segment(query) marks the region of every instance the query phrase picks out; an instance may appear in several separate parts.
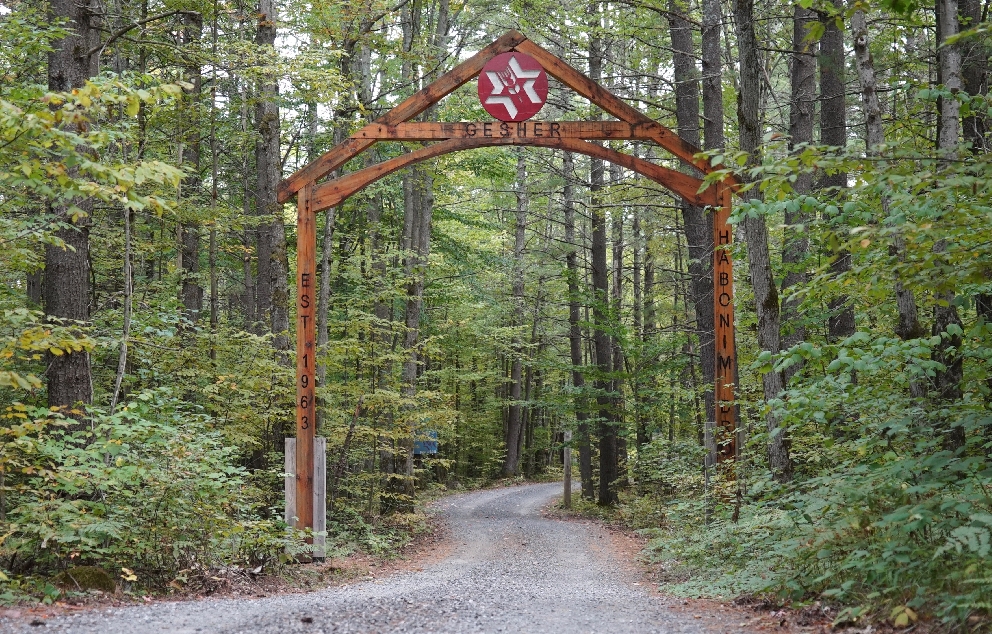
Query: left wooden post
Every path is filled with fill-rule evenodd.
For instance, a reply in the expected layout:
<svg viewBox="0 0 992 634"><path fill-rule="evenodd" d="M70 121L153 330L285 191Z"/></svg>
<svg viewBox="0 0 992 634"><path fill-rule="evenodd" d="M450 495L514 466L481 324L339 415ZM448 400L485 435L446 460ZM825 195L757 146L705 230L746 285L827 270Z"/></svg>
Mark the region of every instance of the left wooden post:
<svg viewBox="0 0 992 634"><path fill-rule="evenodd" d="M309 183L297 193L298 207L297 230L297 322L296 423L296 527L302 529L314 529L314 457L315 419L315 303L313 294L316 277L316 218L311 206L313 183Z"/></svg>

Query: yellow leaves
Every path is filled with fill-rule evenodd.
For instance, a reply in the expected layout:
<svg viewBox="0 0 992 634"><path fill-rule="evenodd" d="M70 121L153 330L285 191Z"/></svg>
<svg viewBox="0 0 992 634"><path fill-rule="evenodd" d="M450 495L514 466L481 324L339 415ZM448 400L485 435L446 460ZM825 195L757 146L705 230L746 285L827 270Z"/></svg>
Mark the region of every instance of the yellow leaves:
<svg viewBox="0 0 992 634"><path fill-rule="evenodd" d="M137 95L128 95L127 100L127 105L125 110L128 116L132 117L137 115L140 109L140 101Z"/></svg>
<svg viewBox="0 0 992 634"><path fill-rule="evenodd" d="M890 615L890 619L894 627L900 628L904 628L914 623L918 620L918 615L910 608L906 606L898 606L893 609Z"/></svg>
<svg viewBox="0 0 992 634"><path fill-rule="evenodd" d="M43 386L39 378L30 374L26 375L22 375L16 372L7 370L0 370L0 387L8 387L27 390L38 389Z"/></svg>

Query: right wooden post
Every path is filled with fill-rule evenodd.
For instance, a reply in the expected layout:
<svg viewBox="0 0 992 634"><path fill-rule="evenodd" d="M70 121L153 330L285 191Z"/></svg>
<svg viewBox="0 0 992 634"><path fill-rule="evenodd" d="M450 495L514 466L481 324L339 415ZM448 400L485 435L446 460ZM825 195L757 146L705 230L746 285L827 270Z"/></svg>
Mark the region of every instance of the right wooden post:
<svg viewBox="0 0 992 634"><path fill-rule="evenodd" d="M732 189L721 183L716 184L718 205L713 214L715 252L713 269L714 281L715 368L715 410L717 426L717 451L720 462L737 456L736 411L734 404L737 371L736 364L734 317L734 292L733 265L729 248L733 240L732 228L728 222L732 206Z"/></svg>

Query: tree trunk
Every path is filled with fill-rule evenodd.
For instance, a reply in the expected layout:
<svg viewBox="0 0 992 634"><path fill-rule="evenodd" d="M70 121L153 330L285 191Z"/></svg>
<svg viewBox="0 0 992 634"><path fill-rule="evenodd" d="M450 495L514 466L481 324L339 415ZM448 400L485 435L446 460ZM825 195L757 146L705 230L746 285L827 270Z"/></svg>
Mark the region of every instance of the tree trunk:
<svg viewBox="0 0 992 634"><path fill-rule="evenodd" d="M566 271L569 301L569 342L571 369L574 392L574 403L577 426L577 438L582 496L589 501L595 499L595 490L592 474L592 462L589 425L588 420L588 398L584 392L585 384L583 371L582 337L579 288L578 251L575 233L575 219L573 177L574 179L574 162L572 153L565 152L563 161L564 184L564 211L566 254Z"/></svg>
<svg viewBox="0 0 992 634"><path fill-rule="evenodd" d="M513 326L515 330L512 343L512 354L510 382L509 408L505 439L506 454L503 472L503 476L510 477L518 475L520 454L519 450L522 428L522 408L521 403L522 381L522 349L519 330L523 324L524 280L523 261L528 202L526 162L522 149L517 151L515 236L513 254Z"/></svg>
<svg viewBox="0 0 992 634"><path fill-rule="evenodd" d="M987 93L988 89L987 75L989 50L987 45L981 39L970 39L959 44L961 56L963 89L971 96L979 96ZM984 153L988 151L986 135L988 131L988 115L972 110L962 121L962 132L965 141L969 143L973 152ZM978 0L959 0L959 13L960 19L959 30L963 31L978 26L982 21L982 3Z"/></svg>
<svg viewBox="0 0 992 634"><path fill-rule="evenodd" d="M943 337L932 353L933 359L943 365L943 369L937 371L934 381L939 401L954 402L962 399L963 359L959 352L963 341L961 335L963 324L957 312L955 289L948 287L937 292L932 335ZM946 40L959 33L958 16L958 0L937 0L937 16L940 47L938 51L941 77L944 88L955 94L962 89L962 58L959 44L947 44ZM938 141L938 151L946 166L955 160L960 136L960 102L955 99L946 99L941 102ZM944 447L950 450L960 449L966 444L963 427L955 426L944 430ZM941 253L946 247L941 240L934 248ZM947 332L953 326L953 333Z"/></svg>
<svg viewBox="0 0 992 634"><path fill-rule="evenodd" d="M43 291L45 312L48 319L88 322L90 315L90 274L89 251L90 213L93 208L91 199L74 200L74 206L82 212L73 217L68 213L69 205L51 205L50 213L69 226L56 230L53 237L64 242L65 247L47 244L45 248L45 281ZM52 0L49 4L49 16L52 23L65 19L68 31L64 38L52 42L53 49L48 53L48 88L53 91L66 92L84 85L85 81L97 73L98 57L84 55L99 42L99 20L102 10L96 3L71 0ZM89 353L85 351L73 352L67 351L60 355L46 354L48 385L48 403L50 407L69 408L79 403L92 403L92 382Z"/></svg>
<svg viewBox="0 0 992 634"><path fill-rule="evenodd" d="M419 340L423 293L430 246L430 236L433 205L433 178L420 167L414 167L407 179L405 210L405 228L404 243L407 247L406 252L407 295L405 313L405 331L403 346L406 356L403 364L401 378L403 396L411 403L416 398L418 370L420 363ZM412 508L412 499L415 490L413 476L413 435L416 431L411 424L409 431L399 442L395 458L396 472L404 475L400 489L410 498L403 508Z"/></svg>
<svg viewBox="0 0 992 634"><path fill-rule="evenodd" d="M866 145L869 155L877 156L881 145L885 143L884 130L868 30L865 15L862 11L858 10L851 15L852 35L857 66L865 121L865 131ZM894 330L897 335L904 340L917 338L923 335L925 331L919 320L917 304L913 291L905 288L898 277L893 281L898 313L898 321ZM904 239L900 233L894 233L890 253L902 260L905 255ZM924 396L925 390L921 382L913 381L910 386L911 393L915 398ZM883 215L887 218L891 218L891 199L884 195L881 200Z"/></svg>
<svg viewBox="0 0 992 634"><path fill-rule="evenodd" d="M180 125L187 126L182 145L182 163L191 172L182 182L182 197L192 202L187 204L186 216L195 215L201 203L196 199L201 190L202 180L200 176L201 136L202 72L199 63L194 63L186 68L187 79L194 86L182 106L187 115L180 118ZM195 324L202 312L204 290L197 278L200 268L200 223L195 220L184 220L179 225L181 260L181 287L180 296L186 317ZM182 42L185 47L194 49L189 57L194 60L200 58L198 49L202 35L202 15L195 13L183 14Z"/></svg>
<svg viewBox="0 0 992 634"><path fill-rule="evenodd" d="M618 431L624 428L626 408L624 402L623 381L626 365L622 337L623 329L622 319L624 276L624 211L616 210L611 216L612 267L610 320L612 357L611 365L612 369L611 386L612 407L617 427L616 447L617 455L617 477L622 477L625 472L624 466L627 460L627 451L626 438ZM618 186L622 178L622 169L618 164L610 163L611 186Z"/></svg>
<svg viewBox="0 0 992 634"><path fill-rule="evenodd" d="M821 53L819 57L821 113L820 122L820 139L822 144L838 147L846 146L847 137L846 114L844 33L842 25L843 13L843 0L833 0L834 7L838 12L837 16L826 13L820 13L820 19L824 24L824 31L820 43ZM829 339L836 341L852 335L855 331L855 315L845 294L830 301L831 316L828 321ZM845 171L832 174L825 174L820 180L820 188L828 190L828 194L841 200L847 187L848 176ZM851 253L842 247L836 254L830 265L831 272L836 276L851 270Z"/></svg>
<svg viewBox="0 0 992 634"><path fill-rule="evenodd" d="M704 148L709 151L721 150L725 147L724 130L724 109L722 84L721 29L725 22L722 3L718 0L703 0L703 13L701 37L702 57L702 83ZM716 462L715 427L715 396L712 389L708 389L704 394L706 419L704 423L704 445L707 450L707 464L712 465ZM715 364L715 352L708 352L705 346L701 346L701 365L708 388L714 384L716 371ZM712 272L715 254L715 243L710 229L708 241L707 271ZM709 323L706 332L715 332L715 315ZM703 326L697 314L698 327L702 332ZM712 358L704 361L702 357L710 353ZM648 295L647 268L645 294ZM646 268L650 263L650 259L646 257ZM709 286L712 290L712 274ZM709 214L707 220L711 222L712 218ZM670 433L675 432L672 426Z"/></svg>
<svg viewBox="0 0 992 634"><path fill-rule="evenodd" d="M741 150L749 154L749 165L760 164L759 149L761 140L760 101L761 69L754 27L753 0L736 0L734 8L740 57L740 90L738 96L738 117ZM751 281L755 299L759 347L776 355L780 350L780 313L779 300L770 258L767 227L763 217L748 216L744 223L744 227ZM774 414L769 413L767 417L769 466L777 480L784 481L791 479L792 469L789 440ZM782 373L771 371L762 375L765 401L778 398L783 390ZM749 194L755 199L758 195L753 191Z"/></svg>
<svg viewBox="0 0 992 634"><path fill-rule="evenodd" d="M617 444L617 432L611 392L612 350L609 328L609 270L607 262L607 226L605 212L600 196L604 185L604 162L593 157L590 161L591 174L590 207L592 234L591 256L592 266L594 345L598 375L596 381L600 458L599 505L613 505L618 500L613 484L617 477L618 467ZM591 32L589 43L589 77L598 84L602 77L602 68L604 55L602 39L600 33L601 25L600 4L595 2L588 6Z"/></svg>
<svg viewBox="0 0 992 634"><path fill-rule="evenodd" d="M637 356L637 365L633 368L632 389L634 405L635 442L638 450L649 442L646 423L647 397L644 389L642 373L644 369L646 347L645 343L643 277L644 241L641 229L641 211L635 208L632 221L632 227L633 239L632 243L633 257L632 268L633 312L633 331L631 339L636 342L640 342L640 352Z"/></svg>
<svg viewBox="0 0 992 634"><path fill-rule="evenodd" d="M289 350L289 314L288 257L282 208L276 197L276 187L281 178L280 121L277 78L269 77L262 81L256 113L258 136L256 147L256 163L257 177L256 192L258 213L266 219L259 228L258 249L258 275L257 294L260 319L268 315L271 332L275 335L273 345L280 353L280 363L288 364L291 358L284 352ZM260 0L256 44L262 48L274 48L276 37L276 22L278 18L274 0Z"/></svg>
<svg viewBox="0 0 992 634"><path fill-rule="evenodd" d="M814 43L804 42L810 27L814 24L816 17L813 11L796 5L794 9L793 32L793 50L791 58L790 135L790 149L797 152L800 145L812 143L815 113L816 56ZM792 287L807 283L809 278L805 264L809 249L807 226L811 217L800 208L797 212L786 211L782 258L785 274L782 284L782 320L784 328L782 348L787 349L805 340L806 332L799 309L799 299L787 297ZM807 171L798 175L792 189L797 197L809 195L813 187L813 175ZM793 375L801 370L801 364L796 364L784 370L783 381L786 386Z"/></svg>
<svg viewBox="0 0 992 634"><path fill-rule="evenodd" d="M713 285L713 263L714 241L712 214L701 207L687 204L684 200L680 204L683 217L683 226L689 253L688 271L691 282L691 297L699 341L699 362L703 379L706 385L704 393L704 443L708 450L710 462L715 461L715 445L712 439L715 417L714 389L716 364L715 357ZM669 23L672 40L677 123L679 136L695 146L700 144L699 85L691 24L684 16L685 9L680 4L680 0L669 0ZM711 100L718 89L722 101L722 89L714 88L711 82L707 87ZM710 128L709 134L719 137L722 146L722 122L719 133ZM690 173L697 177L702 176L694 169L690 168ZM718 58L719 34L717 30L717 54ZM712 29L706 35L712 39Z"/></svg>

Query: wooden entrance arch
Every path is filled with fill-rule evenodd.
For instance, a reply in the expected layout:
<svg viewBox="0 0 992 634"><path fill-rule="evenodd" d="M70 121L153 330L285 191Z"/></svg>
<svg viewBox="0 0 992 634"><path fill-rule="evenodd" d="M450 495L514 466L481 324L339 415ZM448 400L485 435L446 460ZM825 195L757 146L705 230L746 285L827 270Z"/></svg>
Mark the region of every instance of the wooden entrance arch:
<svg viewBox="0 0 992 634"><path fill-rule="evenodd" d="M400 104L279 184L278 199L283 204L296 195L298 206L297 299L296 512L299 528L313 528L313 459L315 408L315 304L312 294L316 278L316 212L338 205L371 183L412 164L457 151L494 146L527 145L585 154L624 166L665 187L692 204L712 207L714 242L717 247L713 254L716 379L715 388L717 426L721 431L720 460L736 455L736 435L733 385L736 379L732 263L727 248L733 240L729 222L732 194L739 184L730 176L705 188L703 180L599 145L592 140L650 140L705 174L720 169L695 156L701 151L668 128L651 119L518 32L512 30ZM514 51L526 54L538 61L547 73L619 120L615 121L562 121L422 123L409 121L477 75L488 61L500 54ZM318 183L323 178L380 140L434 142L416 150L340 177Z"/></svg>

